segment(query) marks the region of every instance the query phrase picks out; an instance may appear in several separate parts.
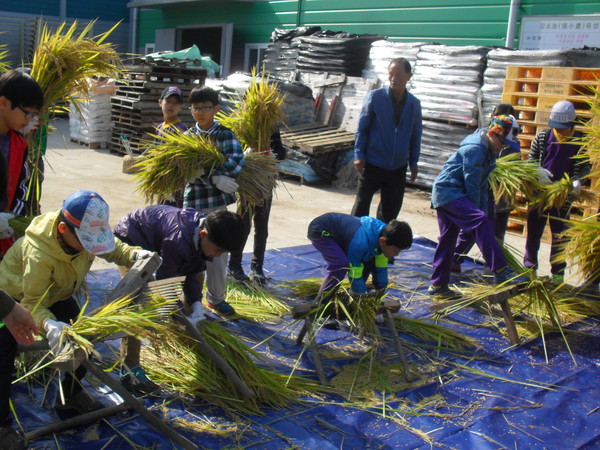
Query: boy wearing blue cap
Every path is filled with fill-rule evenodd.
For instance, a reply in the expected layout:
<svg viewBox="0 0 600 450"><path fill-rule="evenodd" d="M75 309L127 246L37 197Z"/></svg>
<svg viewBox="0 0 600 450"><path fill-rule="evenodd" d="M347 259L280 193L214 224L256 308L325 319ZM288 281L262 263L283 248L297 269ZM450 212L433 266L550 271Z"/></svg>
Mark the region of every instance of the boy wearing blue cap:
<svg viewBox="0 0 600 450"><path fill-rule="evenodd" d="M487 216L489 183L487 178L494 168L497 154L508 145L518 150L519 143L505 139L517 124L513 116L494 116L487 130L479 130L463 139L459 149L447 161L434 183L432 193L432 207L437 210L437 217L440 234L434 256L431 283L428 291L431 296L439 298L451 298L459 295L448 287L457 237L461 229L472 234L486 262L495 274L493 279L498 285L518 275L509 267L500 247L496 241L492 226Z"/></svg>
<svg viewBox="0 0 600 450"><path fill-rule="evenodd" d="M35 217L27 229L24 236L15 242L0 263L0 284L6 293L30 311L36 324L44 331L54 355L61 354L64 345L60 340L63 328L78 317L80 308L75 298L96 256L119 265L131 267L137 259L147 257L150 253L139 247L132 247L114 238L109 223L109 207L100 195L92 191L76 191L65 200L61 209ZM4 326L0 331L0 427L11 427L9 397L17 343ZM61 384L65 403L56 402L55 408L82 414L104 406L83 389L80 382L86 372L85 368L75 366L73 371L66 372Z"/></svg>
<svg viewBox="0 0 600 450"><path fill-rule="evenodd" d="M186 125L178 118L178 115L181 111L183 104L182 92L177 86L169 86L164 89L158 101L158 103L161 108L163 116L163 122L156 127L156 134L158 137L162 137L165 131L171 133L179 131L184 133L187 129Z"/></svg>

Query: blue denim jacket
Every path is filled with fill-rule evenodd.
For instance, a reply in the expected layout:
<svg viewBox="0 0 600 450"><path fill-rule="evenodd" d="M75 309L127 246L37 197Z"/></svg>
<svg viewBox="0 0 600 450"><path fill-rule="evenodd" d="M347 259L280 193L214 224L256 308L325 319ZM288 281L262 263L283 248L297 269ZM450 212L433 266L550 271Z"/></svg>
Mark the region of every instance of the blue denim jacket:
<svg viewBox="0 0 600 450"><path fill-rule="evenodd" d="M363 159L368 163L387 170L396 170L408 164L412 167L416 167L420 156L422 129L421 102L413 95L407 92L407 96L400 122L396 128L394 121L394 109L389 87L369 91L366 95L359 119L354 151L356 160Z"/></svg>
<svg viewBox="0 0 600 450"><path fill-rule="evenodd" d="M490 147L485 131L477 130L476 132L468 136L462 141L459 149L448 159L434 183L432 193L432 207L437 208L462 197L468 197L476 207L487 213L488 183L489 174L495 168L496 156Z"/></svg>

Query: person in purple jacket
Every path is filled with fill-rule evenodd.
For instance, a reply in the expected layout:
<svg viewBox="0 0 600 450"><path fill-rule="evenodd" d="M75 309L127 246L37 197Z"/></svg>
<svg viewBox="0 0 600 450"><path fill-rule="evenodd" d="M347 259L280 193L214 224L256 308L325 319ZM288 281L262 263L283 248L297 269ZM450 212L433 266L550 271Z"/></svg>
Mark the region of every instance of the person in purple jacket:
<svg viewBox="0 0 600 450"><path fill-rule="evenodd" d="M574 129L576 117L575 107L571 102L564 100L556 103L552 108L549 121L550 128L542 130L536 137L532 143L528 159L538 164L541 172L546 175L547 182L557 182L567 173L573 181L573 192L577 195L581 193L582 186L581 179L590 172L590 166L589 159L581 157L582 150L581 133ZM555 258L559 251L561 242L560 235L567 228L570 215L570 201L561 208L540 209L536 207L529 207L527 215L527 233L524 260L524 266L531 268L537 268L540 243L546 224L549 220L552 237L550 256L551 270L554 279L558 282L564 281L565 262L556 262Z"/></svg>
<svg viewBox="0 0 600 450"><path fill-rule="evenodd" d="M134 210L121 219L114 229L114 235L125 243L133 243L147 250L156 252L162 257L162 263L156 273L157 280L180 276L186 276L183 288L186 302L193 312L191 318L199 320L205 315L202 306L203 273L207 270L206 262L241 247L244 233L244 226L241 218L237 214L224 210L216 211L206 215L194 209L182 209L166 205L155 205ZM225 280L220 276L211 276L210 268L207 275L207 305L214 309L210 302L212 289L220 292L226 288L220 284Z"/></svg>
<svg viewBox="0 0 600 450"><path fill-rule="evenodd" d="M376 289L386 288L388 284L388 260L395 257L403 250L408 249L412 245L413 235L410 226L405 222L393 220L387 224L377 219L368 216L358 217L341 213L326 213L314 219L309 225L307 235L314 247L321 253L327 264L327 273L320 287L317 301L324 302L336 293L342 281L347 273L350 280L352 293L367 293L366 280L374 261L373 283Z"/></svg>

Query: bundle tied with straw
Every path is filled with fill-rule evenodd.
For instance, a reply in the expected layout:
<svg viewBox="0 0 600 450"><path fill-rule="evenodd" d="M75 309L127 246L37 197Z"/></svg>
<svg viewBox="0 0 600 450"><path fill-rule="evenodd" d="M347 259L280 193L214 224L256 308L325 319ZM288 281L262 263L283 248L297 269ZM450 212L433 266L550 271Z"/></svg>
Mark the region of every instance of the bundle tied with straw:
<svg viewBox="0 0 600 450"><path fill-rule="evenodd" d="M513 153L497 159L495 168L491 173L489 177L489 184L494 194L494 198L498 200L504 197L510 199L514 199L517 195L519 191L531 199L536 189L539 188L538 175L538 166L527 161L522 160L520 153Z"/></svg>
<svg viewBox="0 0 600 450"><path fill-rule="evenodd" d="M596 280L600 279L600 214L597 213L580 221L571 220L567 229L562 234L561 252L556 257L557 261L563 261L577 266L579 271L584 275L586 280Z"/></svg>
<svg viewBox="0 0 600 450"><path fill-rule="evenodd" d="M91 87L89 78L98 76L107 77L117 77L122 71L121 60L113 44L107 42L107 38L117 28L118 23L109 30L94 37L90 37L95 23L91 21L78 32L79 23L75 21L68 27L64 21L54 32L45 24L41 31L39 42L34 53L30 76L39 83L44 95L44 104L40 112L40 121L38 133L27 135L29 147L28 161L33 169L28 194L32 201L34 213L39 213L39 198L41 194L41 184L42 176L39 161L45 153L48 125L52 113L69 110L65 105L72 101L78 110L78 101L87 100Z"/></svg>
<svg viewBox="0 0 600 450"><path fill-rule="evenodd" d="M150 141L145 142L146 150L134 166L136 170L135 177L138 183L138 189L149 202L169 200L175 192L180 189L188 182L198 178L210 177L214 169L218 166L225 163L225 156L218 149L210 138L201 135L185 134L178 131L170 132L165 130L162 137L154 136L158 142Z"/></svg>
<svg viewBox="0 0 600 450"><path fill-rule="evenodd" d="M563 207L569 202L576 200L582 203L597 204L597 197L593 192L586 190L582 190L580 194L576 195L573 191L572 180L566 172L562 179L556 182L543 186L538 190L536 195L530 203L532 206L542 210L547 210L554 208L559 209Z"/></svg>
<svg viewBox="0 0 600 450"><path fill-rule="evenodd" d="M243 147L247 149L244 167L237 180L240 186L238 193L240 200L244 201L251 205L260 205L272 195L272 190L276 187L277 171L275 158L270 153L270 147L271 137L283 119L282 109L285 99L285 95L281 93L275 83L271 83L264 73L259 79L256 74L256 70L253 70L251 83L242 100L232 99L235 105L232 112L228 115L220 112L217 116L219 122L232 130Z"/></svg>

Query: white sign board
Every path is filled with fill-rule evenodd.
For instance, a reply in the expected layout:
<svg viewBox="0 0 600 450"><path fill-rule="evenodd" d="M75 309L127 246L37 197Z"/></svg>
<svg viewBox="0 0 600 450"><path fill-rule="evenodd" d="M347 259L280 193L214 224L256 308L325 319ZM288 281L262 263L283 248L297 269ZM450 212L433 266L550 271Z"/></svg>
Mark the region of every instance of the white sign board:
<svg viewBox="0 0 600 450"><path fill-rule="evenodd" d="M580 48L584 46L595 47L600 47L600 14L595 15L547 16L528 16L522 17L521 22L519 45L519 50L556 50L570 48Z"/></svg>

